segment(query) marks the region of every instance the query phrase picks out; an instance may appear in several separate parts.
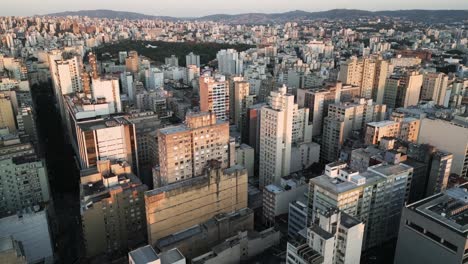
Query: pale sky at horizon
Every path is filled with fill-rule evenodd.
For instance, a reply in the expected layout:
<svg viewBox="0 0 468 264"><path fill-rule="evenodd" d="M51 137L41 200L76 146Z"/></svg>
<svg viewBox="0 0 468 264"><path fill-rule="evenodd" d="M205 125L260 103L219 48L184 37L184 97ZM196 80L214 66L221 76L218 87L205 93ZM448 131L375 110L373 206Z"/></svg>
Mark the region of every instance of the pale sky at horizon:
<svg viewBox="0 0 468 264"><path fill-rule="evenodd" d="M21 0L0 0L0 16L17 16L40 15L56 12L101 9L136 12L151 15L157 15L183 17L195 17L213 14L232 14L256 12L266 13L285 12L293 10L316 11L321 11L339 8L373 10L425 9L468 9L468 0L395 0L391 1L371 0L329 0L317 3L313 0L235 0L231 1L221 0L115 0Z"/></svg>

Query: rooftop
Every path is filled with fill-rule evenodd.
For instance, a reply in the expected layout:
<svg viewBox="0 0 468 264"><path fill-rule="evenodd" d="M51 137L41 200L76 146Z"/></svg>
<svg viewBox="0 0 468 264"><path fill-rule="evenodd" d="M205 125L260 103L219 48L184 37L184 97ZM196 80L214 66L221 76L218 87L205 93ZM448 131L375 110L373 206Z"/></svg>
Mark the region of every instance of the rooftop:
<svg viewBox="0 0 468 264"><path fill-rule="evenodd" d="M427 217L428 218L457 232L464 236L468 236L468 184L465 184L448 190L444 193L440 193L415 203L408 206L408 209L412 210Z"/></svg>
<svg viewBox="0 0 468 264"><path fill-rule="evenodd" d="M129 257L131 257L135 264L146 264L159 259L159 258L154 249L149 245L143 247L141 247L130 252L129 253Z"/></svg>
<svg viewBox="0 0 468 264"><path fill-rule="evenodd" d="M106 128L119 126L124 125L129 125L132 123L123 117L110 117L108 118L79 123L79 127L84 131L89 131L102 129Z"/></svg>

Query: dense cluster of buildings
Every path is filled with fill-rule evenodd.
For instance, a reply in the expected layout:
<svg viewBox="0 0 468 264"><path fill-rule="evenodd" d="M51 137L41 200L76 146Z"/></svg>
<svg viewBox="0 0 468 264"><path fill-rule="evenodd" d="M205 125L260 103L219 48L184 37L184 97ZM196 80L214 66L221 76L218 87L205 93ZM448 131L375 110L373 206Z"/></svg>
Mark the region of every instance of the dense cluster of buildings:
<svg viewBox="0 0 468 264"><path fill-rule="evenodd" d="M47 169L45 158L36 129L36 106L30 90L50 84L61 128L73 151L78 169L79 209L75 218L81 227L79 234L82 258L97 263L122 260L131 264L236 263L255 259L292 264L358 263L366 252L387 243L396 243L395 263L459 263L468 260L468 238L465 217L468 212L468 155L468 32L460 25L429 26L419 23L373 19L356 20L347 24L340 20L266 25L226 25L215 22L97 19L85 17L0 17L0 263L52 263L59 258L54 249L56 229L50 222L55 216ZM122 40L151 40L171 42L213 42L231 44L257 44L255 48L239 52L234 49L220 50L209 66L201 64L200 54L186 53L184 66L175 54L157 63L133 50L122 50L107 59L93 52L94 47ZM364 26L375 26L379 30L362 30Z"/></svg>

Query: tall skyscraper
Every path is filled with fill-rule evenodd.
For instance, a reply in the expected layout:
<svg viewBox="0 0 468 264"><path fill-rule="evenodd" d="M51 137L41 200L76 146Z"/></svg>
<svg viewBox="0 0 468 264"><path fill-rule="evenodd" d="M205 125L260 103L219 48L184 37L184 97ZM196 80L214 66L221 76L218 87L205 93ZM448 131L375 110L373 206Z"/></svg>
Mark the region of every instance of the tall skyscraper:
<svg viewBox="0 0 468 264"><path fill-rule="evenodd" d="M340 65L340 71L338 79L340 81L344 84L349 84L361 87L360 96L366 98L372 98L372 93L375 85L374 83L376 80L376 63L374 59L366 58L360 59L353 57L344 63ZM379 72L379 78L381 73Z"/></svg>
<svg viewBox="0 0 468 264"><path fill-rule="evenodd" d="M234 82L234 91L233 95L234 99L233 109L234 115L234 123L237 127L238 131L245 134L247 129L246 130L247 124L247 111L248 107L252 106L254 102L254 97L250 95L250 84L245 81ZM245 136L242 138L246 138Z"/></svg>
<svg viewBox="0 0 468 264"><path fill-rule="evenodd" d="M186 56L186 67L189 67L191 65L196 65L199 69L200 65L200 56L195 54L192 52L191 52L187 55Z"/></svg>
<svg viewBox="0 0 468 264"><path fill-rule="evenodd" d="M423 76L423 82L421 92L421 100L433 100L436 104L440 105L445 106L445 98L448 85L448 76L443 73L425 73Z"/></svg>
<svg viewBox="0 0 468 264"><path fill-rule="evenodd" d="M338 81L334 86L330 86L322 89L312 89L308 90L304 89L297 89L297 102L299 107L305 107L310 109L310 113L309 120L312 124L312 135L317 136L321 135L322 129L323 119L327 116L328 110L328 106L333 103L339 103L341 97L342 83Z"/></svg>
<svg viewBox="0 0 468 264"><path fill-rule="evenodd" d="M388 108L394 109L400 107L404 107L413 106L418 104L422 85L423 83L423 75L416 72L405 72L407 73L397 74L392 76L386 80L383 103L387 105Z"/></svg>
<svg viewBox="0 0 468 264"><path fill-rule="evenodd" d="M162 186L186 179L198 176L202 174L207 163L211 160L219 160L221 168L228 168L231 164L230 160L231 154L229 132L229 123L217 119L214 113L204 112L199 113L187 113L185 124L163 128L159 130L158 134L160 166L155 177L155 186Z"/></svg>
<svg viewBox="0 0 468 264"><path fill-rule="evenodd" d="M372 96L373 99L375 103L382 104L383 102L384 95L385 89L385 85L389 70L389 62L385 60L381 59L377 59L376 61L375 76L373 85Z"/></svg>
<svg viewBox="0 0 468 264"><path fill-rule="evenodd" d="M279 184L281 177L286 176L290 173L291 153L292 144L296 142L310 142L312 137L312 128L308 121L309 117L309 109L299 109L297 104L294 103L294 95L287 93L287 87L283 86L276 92L271 92L268 106L261 107L260 114L260 125L259 168L260 186L263 187L273 183Z"/></svg>
<svg viewBox="0 0 468 264"><path fill-rule="evenodd" d="M224 74L229 74L238 75L243 73L243 60L240 55L236 50L232 49L229 49L225 50L220 50L217 54L218 68L219 72L223 73Z"/></svg>
<svg viewBox="0 0 468 264"><path fill-rule="evenodd" d="M132 173L130 166L124 162L122 163L115 163L107 160L97 162L96 166L86 169L80 171L80 207L82 228L85 247L87 257L92 257L103 253L112 254L121 250L126 250L134 247L146 242L145 234L146 230L145 208L144 201L144 193L147 189L147 186L142 184L140 180Z"/></svg>
<svg viewBox="0 0 468 264"><path fill-rule="evenodd" d="M215 113L217 119L225 121L229 121L230 113L229 115L230 106L229 81L227 81L225 76L217 74L213 77L209 76L204 76L200 77L199 85L200 93L200 110L204 112L211 112Z"/></svg>
<svg viewBox="0 0 468 264"><path fill-rule="evenodd" d="M137 73L139 70L139 57L137 51L130 51L128 54L127 58L125 60L126 71L133 73Z"/></svg>

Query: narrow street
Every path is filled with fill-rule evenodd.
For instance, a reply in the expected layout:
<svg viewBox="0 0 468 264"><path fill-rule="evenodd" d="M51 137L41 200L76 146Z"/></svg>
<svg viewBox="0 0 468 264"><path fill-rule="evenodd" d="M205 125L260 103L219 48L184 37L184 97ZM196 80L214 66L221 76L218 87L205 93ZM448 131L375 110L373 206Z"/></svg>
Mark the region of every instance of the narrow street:
<svg viewBox="0 0 468 264"><path fill-rule="evenodd" d="M51 84L46 83L39 85L34 85L30 88L35 105L36 117L40 147L46 160L48 172L51 193L53 197L53 203L55 216L51 216L50 222L54 238L56 259L58 263L77 263L79 260L80 244L79 197L79 174L74 159L74 155L71 146L67 143L63 129L61 125L60 116L55 107L55 101Z"/></svg>

